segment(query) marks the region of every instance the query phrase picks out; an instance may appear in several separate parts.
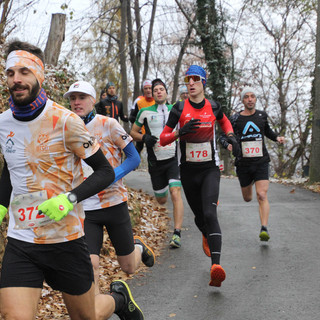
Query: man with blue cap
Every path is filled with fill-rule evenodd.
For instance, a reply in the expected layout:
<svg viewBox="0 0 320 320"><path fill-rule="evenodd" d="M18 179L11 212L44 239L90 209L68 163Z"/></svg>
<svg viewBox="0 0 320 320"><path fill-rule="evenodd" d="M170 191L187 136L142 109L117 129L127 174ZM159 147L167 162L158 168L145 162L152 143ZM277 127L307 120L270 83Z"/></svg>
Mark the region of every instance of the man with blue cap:
<svg viewBox="0 0 320 320"><path fill-rule="evenodd" d="M160 136L160 144L164 146L171 143L179 138L180 156L180 172L182 185L188 202L195 216L195 223L202 234L202 239L203 249L206 255L211 257L210 286L220 287L223 280L225 280L226 274L220 263L221 249L221 231L217 214L217 208L219 193L220 176L218 152L216 147L215 126L215 121L217 121L234 147L234 152L237 152L238 146L236 139L233 136L233 130L230 122L222 111L219 103L212 100L205 99L204 92L206 81L206 72L202 67L195 65L191 65L185 74L184 81L187 87L189 96L187 100L177 102L172 109L165 127ZM176 125L178 129L174 131Z"/></svg>

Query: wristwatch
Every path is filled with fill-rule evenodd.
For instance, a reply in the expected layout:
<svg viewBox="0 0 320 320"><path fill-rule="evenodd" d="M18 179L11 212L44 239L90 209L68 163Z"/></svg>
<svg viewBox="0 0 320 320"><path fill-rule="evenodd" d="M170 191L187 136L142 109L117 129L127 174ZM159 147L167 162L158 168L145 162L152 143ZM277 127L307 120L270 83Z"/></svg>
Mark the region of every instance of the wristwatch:
<svg viewBox="0 0 320 320"><path fill-rule="evenodd" d="M78 204L77 203L77 198L76 194L69 192L68 191L65 195L67 196L67 198L69 201L70 202L74 205Z"/></svg>

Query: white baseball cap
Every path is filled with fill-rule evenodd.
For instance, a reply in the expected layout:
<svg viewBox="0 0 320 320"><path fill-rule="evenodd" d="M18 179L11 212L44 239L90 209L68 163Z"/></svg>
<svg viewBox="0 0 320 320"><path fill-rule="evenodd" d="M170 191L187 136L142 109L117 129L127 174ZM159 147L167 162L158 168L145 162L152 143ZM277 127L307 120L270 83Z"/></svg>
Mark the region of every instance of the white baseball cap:
<svg viewBox="0 0 320 320"><path fill-rule="evenodd" d="M83 81L77 81L69 87L69 90L65 93L63 97L68 99L73 92L78 92L87 94L91 96L96 100L96 92L94 88L89 82Z"/></svg>

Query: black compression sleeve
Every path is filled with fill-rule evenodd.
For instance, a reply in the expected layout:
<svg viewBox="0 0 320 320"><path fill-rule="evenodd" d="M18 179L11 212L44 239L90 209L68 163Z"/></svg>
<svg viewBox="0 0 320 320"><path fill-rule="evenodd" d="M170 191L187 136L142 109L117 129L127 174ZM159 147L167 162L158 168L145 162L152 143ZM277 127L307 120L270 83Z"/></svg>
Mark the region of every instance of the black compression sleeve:
<svg viewBox="0 0 320 320"><path fill-rule="evenodd" d="M139 110L137 104L135 104L135 108L133 110L132 108L130 112L129 121L133 124L135 122L136 118L137 115Z"/></svg>
<svg viewBox="0 0 320 320"><path fill-rule="evenodd" d="M0 182L0 204L7 208L8 208L10 202L10 198L12 190L11 179L10 181L10 176L7 165L6 161L5 160Z"/></svg>
<svg viewBox="0 0 320 320"><path fill-rule="evenodd" d="M178 123L182 112L179 109L179 105L180 101L178 101L172 108L169 114L169 116L166 125L171 128L175 128L175 127Z"/></svg>
<svg viewBox="0 0 320 320"><path fill-rule="evenodd" d="M271 128L267 119L265 126L265 136L270 139L274 141L277 141L278 134L275 133Z"/></svg>
<svg viewBox="0 0 320 320"><path fill-rule="evenodd" d="M78 202L82 201L96 194L106 188L114 181L115 175L113 168L105 157L101 149L99 149L95 154L88 158L83 160L90 166L91 166L94 171L92 175L91 175L82 183L71 191L76 194Z"/></svg>

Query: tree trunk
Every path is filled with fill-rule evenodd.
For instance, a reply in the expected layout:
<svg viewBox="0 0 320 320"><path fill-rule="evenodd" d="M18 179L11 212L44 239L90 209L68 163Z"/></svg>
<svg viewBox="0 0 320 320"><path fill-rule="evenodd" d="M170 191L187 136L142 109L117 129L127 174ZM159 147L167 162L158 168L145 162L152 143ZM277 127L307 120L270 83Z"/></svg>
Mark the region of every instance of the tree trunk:
<svg viewBox="0 0 320 320"><path fill-rule="evenodd" d="M177 94L179 83L179 75L181 67L182 61L182 59L188 45L189 40L193 29L194 24L190 24L188 28L188 30L183 42L181 46L179 54L175 67L174 81L173 88L172 103L174 103L175 102L177 98ZM193 21L194 23L196 20L196 14Z"/></svg>
<svg viewBox="0 0 320 320"><path fill-rule="evenodd" d="M149 63L149 59L151 43L153 31L153 27L154 23L156 10L157 4L157 0L153 0L153 4L152 13L150 21L150 24L148 37L146 51L144 64L143 77L142 79L145 80L147 76L148 72Z"/></svg>
<svg viewBox="0 0 320 320"><path fill-rule="evenodd" d="M64 14L52 14L52 18L51 23L49 34L45 50L44 52L45 56L45 60L46 64L50 64L55 66L57 65L61 49L62 42L64 41L65 37L65 27L66 15Z"/></svg>
<svg viewBox="0 0 320 320"><path fill-rule="evenodd" d="M141 24L139 2L139 0L135 0L134 10L135 14L136 26L137 33L136 40L136 55L137 63L139 66L139 77L135 83L134 86L134 92L133 96L134 100L139 96L141 88L140 83L140 72L141 66L142 46L142 39L141 28L142 30Z"/></svg>
<svg viewBox="0 0 320 320"><path fill-rule="evenodd" d="M128 87L127 82L127 78L126 55L126 43L127 13L127 8L129 1L127 0L121 0L121 21L120 38L119 36L120 41L119 45L120 57L120 62L121 84L121 96L125 114L128 114L128 97L127 89ZM128 123L124 123L124 127L127 132L129 128L129 127Z"/></svg>
<svg viewBox="0 0 320 320"><path fill-rule="evenodd" d="M135 43L133 35L133 31L131 13L131 9L130 5L127 5L127 17L128 31L129 53L132 68L134 77L134 99L138 96L140 89L140 77L141 57L141 53L139 57L139 52L141 52L141 49L139 49L138 39L138 35L137 38L137 46L135 50L134 42ZM135 6L135 15L137 22L137 26L140 25L140 12L136 10L136 4Z"/></svg>
<svg viewBox="0 0 320 320"><path fill-rule="evenodd" d="M313 112L312 138L311 148L310 163L310 172L309 170L310 183L320 182L320 168L319 164L320 158L320 6L318 0L317 15L317 24L316 45L315 78L315 100Z"/></svg>
<svg viewBox="0 0 320 320"><path fill-rule="evenodd" d="M3 4L2 15L1 14L0 27L0 43L4 41L1 40L4 40L4 32L7 20L8 14L10 10L9 4L11 0L4 0L6 1L1 1L0 5Z"/></svg>

